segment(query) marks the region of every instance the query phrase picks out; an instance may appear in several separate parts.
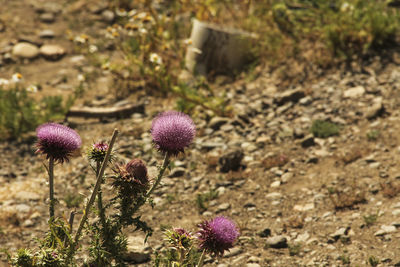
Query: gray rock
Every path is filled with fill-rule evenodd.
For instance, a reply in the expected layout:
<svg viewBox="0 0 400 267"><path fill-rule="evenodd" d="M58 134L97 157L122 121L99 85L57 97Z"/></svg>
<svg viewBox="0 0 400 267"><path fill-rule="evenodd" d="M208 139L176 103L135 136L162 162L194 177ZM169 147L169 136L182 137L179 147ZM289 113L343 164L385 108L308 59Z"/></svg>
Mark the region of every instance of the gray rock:
<svg viewBox="0 0 400 267"><path fill-rule="evenodd" d="M241 247L237 246L231 249L226 253L225 252L224 257L228 258L231 257L236 256L242 253L242 251L243 251Z"/></svg>
<svg viewBox="0 0 400 267"><path fill-rule="evenodd" d="M238 171L241 166L241 162L244 156L244 152L240 149L236 149L222 155L219 160L220 172Z"/></svg>
<svg viewBox="0 0 400 267"><path fill-rule="evenodd" d="M227 210L232 206L228 203L224 203L220 204L217 208L217 212L216 210L217 213L222 212Z"/></svg>
<svg viewBox="0 0 400 267"><path fill-rule="evenodd" d="M293 208L294 210L304 212L309 211L314 209L315 207L314 203L308 203L304 205L295 205Z"/></svg>
<svg viewBox="0 0 400 267"><path fill-rule="evenodd" d="M271 236L271 230L268 228L265 229L258 233L259 236L265 238L263 237L267 237Z"/></svg>
<svg viewBox="0 0 400 267"><path fill-rule="evenodd" d="M271 199L276 200L280 199L284 196L280 193L278 192L272 192L266 195L267 200L268 199Z"/></svg>
<svg viewBox="0 0 400 267"><path fill-rule="evenodd" d="M143 245L143 238L138 236L128 236L127 241L128 242L127 251L123 256L123 259L128 262L132 262L137 264L142 263L144 263L150 260L151 252L151 247Z"/></svg>
<svg viewBox="0 0 400 267"><path fill-rule="evenodd" d="M268 247L275 248L284 248L288 247L287 240L287 238L286 237L282 235L277 235L279 236L274 236L269 238L266 240L266 244Z"/></svg>
<svg viewBox="0 0 400 267"><path fill-rule="evenodd" d="M21 58L25 58L32 59L38 56L39 52L39 48L36 46L30 43L25 42L21 42L19 43L18 43L13 47L12 52L13 56L15 56Z"/></svg>
<svg viewBox="0 0 400 267"><path fill-rule="evenodd" d="M53 30L47 29L45 30L44 30L39 33L39 37L42 38L48 38L50 39L55 37L55 34Z"/></svg>
<svg viewBox="0 0 400 267"><path fill-rule="evenodd" d="M270 185L271 188L277 188L281 185L281 181L277 180L277 181L272 182Z"/></svg>
<svg viewBox="0 0 400 267"><path fill-rule="evenodd" d="M307 148L315 145L314 136L311 134L308 135L301 140L300 139L300 143L303 148Z"/></svg>
<svg viewBox="0 0 400 267"><path fill-rule="evenodd" d="M396 230L397 230L395 226L391 225L382 225L380 230L379 230L373 235L378 236L382 236L387 234L396 232Z"/></svg>
<svg viewBox="0 0 400 267"><path fill-rule="evenodd" d="M306 243L309 238L310 238L310 234L307 232L304 233L299 235L298 235L296 239L295 238L295 242Z"/></svg>
<svg viewBox="0 0 400 267"><path fill-rule="evenodd" d="M175 167L177 168L173 168L169 176L170 177L172 178L181 177L185 174L186 169L182 167Z"/></svg>
<svg viewBox="0 0 400 267"><path fill-rule="evenodd" d="M366 118L369 119L373 119L382 115L385 111L383 104L383 100L382 97L378 97L373 100L373 104L366 109L365 114Z"/></svg>
<svg viewBox="0 0 400 267"><path fill-rule="evenodd" d="M332 234L331 235L332 238L336 241L341 237L346 236L348 232L350 229L350 227L342 227L337 230L337 231Z"/></svg>
<svg viewBox="0 0 400 267"><path fill-rule="evenodd" d="M58 45L48 44L49 45L44 45L40 47L40 54L47 59L52 60L57 60L64 56L66 52L64 48Z"/></svg>
<svg viewBox="0 0 400 267"><path fill-rule="evenodd" d="M280 106L285 104L288 102L296 102L305 97L305 92L301 89L294 89L296 90L292 90L284 92L275 98L274 102Z"/></svg>
<svg viewBox="0 0 400 267"><path fill-rule="evenodd" d="M103 20L108 23L113 23L115 18L115 15L113 11L109 10L104 10L101 15Z"/></svg>
<svg viewBox="0 0 400 267"><path fill-rule="evenodd" d="M214 117L210 120L209 125L209 127L216 131L217 130L219 130L222 125L226 124L229 120L227 118L219 117Z"/></svg>
<svg viewBox="0 0 400 267"><path fill-rule="evenodd" d="M55 21L55 15L52 13L45 13L41 14L39 18L40 20L41 21L47 23L51 23Z"/></svg>
<svg viewBox="0 0 400 267"><path fill-rule="evenodd" d="M362 86L358 86L351 88L344 91L343 96L346 98L357 98L363 96L365 92L365 88Z"/></svg>
<svg viewBox="0 0 400 267"><path fill-rule="evenodd" d="M282 183L286 183L291 180L292 176L293 178L293 173L287 172L288 173L284 173L281 177L281 179Z"/></svg>

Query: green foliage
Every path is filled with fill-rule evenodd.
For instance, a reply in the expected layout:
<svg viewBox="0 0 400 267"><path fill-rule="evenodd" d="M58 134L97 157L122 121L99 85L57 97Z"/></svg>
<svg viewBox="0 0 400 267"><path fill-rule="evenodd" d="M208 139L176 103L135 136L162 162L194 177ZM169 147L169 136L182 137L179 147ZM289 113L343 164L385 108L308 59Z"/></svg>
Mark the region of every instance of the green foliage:
<svg viewBox="0 0 400 267"><path fill-rule="evenodd" d="M373 267L379 266L378 265L380 262L380 260L376 257L372 255L370 256L369 257L367 263Z"/></svg>
<svg viewBox="0 0 400 267"><path fill-rule="evenodd" d="M376 130L372 130L368 132L367 132L366 136L367 136L368 141L376 141L379 137L380 135L380 131Z"/></svg>
<svg viewBox="0 0 400 267"><path fill-rule="evenodd" d="M47 96L38 101L31 97L25 89L21 89L17 84L15 87L5 90L0 85L0 139L5 139L9 138L13 139L17 138L22 134L34 130L39 125L45 122L62 119L72 104L73 98L69 98L64 105L63 100L61 96Z"/></svg>
<svg viewBox="0 0 400 267"><path fill-rule="evenodd" d="M171 267L175 266L184 267L195 267L199 261L201 255L201 251L195 248L193 238L189 233L185 234L178 233L177 231L168 229L164 232L165 240L168 241L170 247L166 246L159 252L155 253L154 264L155 267Z"/></svg>
<svg viewBox="0 0 400 267"><path fill-rule="evenodd" d="M299 255L299 254L301 251L301 244L295 244L293 245L289 245L288 247L289 251L289 255L291 256L295 256Z"/></svg>
<svg viewBox="0 0 400 267"><path fill-rule="evenodd" d="M289 36L295 40L310 40L322 44L331 51L332 56L350 60L354 57L360 57L372 50L377 50L394 44L396 32L400 29L399 12L395 9L388 7L386 1L379 0L375 1L353 0L329 1L316 0L312 1L292 1L291 5L275 1L272 7L272 16L277 26L284 35Z"/></svg>
<svg viewBox="0 0 400 267"><path fill-rule="evenodd" d="M367 226L370 226L374 224L377 220L379 216L379 215L378 211L376 214L372 214L364 216L363 217L364 221Z"/></svg>
<svg viewBox="0 0 400 267"><path fill-rule="evenodd" d="M208 202L217 198L218 196L218 192L215 190L210 190L210 191L199 194L196 195L196 205L198 209L199 213L202 213L208 209Z"/></svg>
<svg viewBox="0 0 400 267"><path fill-rule="evenodd" d="M71 193L67 193L64 198L64 200L66 204L67 208L78 208L82 202L84 198L85 197L79 194Z"/></svg>
<svg viewBox="0 0 400 267"><path fill-rule="evenodd" d="M348 255L342 254L344 255L339 256L339 260L343 263L341 264L349 265L350 263L350 257Z"/></svg>
<svg viewBox="0 0 400 267"><path fill-rule="evenodd" d="M29 267L33 266L33 256L30 250L26 249L19 249L15 258L12 259L12 265L14 266Z"/></svg>
<svg viewBox="0 0 400 267"><path fill-rule="evenodd" d="M315 120L315 122L314 120L310 129L310 132L316 137L322 138L326 138L331 136L338 135L340 130L339 126L329 121Z"/></svg>

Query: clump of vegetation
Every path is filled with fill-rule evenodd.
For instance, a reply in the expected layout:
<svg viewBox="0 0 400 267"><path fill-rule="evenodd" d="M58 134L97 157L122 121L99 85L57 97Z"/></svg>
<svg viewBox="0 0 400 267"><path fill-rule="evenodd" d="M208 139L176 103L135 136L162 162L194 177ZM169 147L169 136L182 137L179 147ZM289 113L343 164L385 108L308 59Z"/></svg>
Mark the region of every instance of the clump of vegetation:
<svg viewBox="0 0 400 267"><path fill-rule="evenodd" d="M354 208L354 206L359 204L366 203L366 199L365 192L361 190L357 190L354 185L350 188L351 189L346 191L335 188L332 187L328 188L329 198L333 204L336 211L337 210L350 209Z"/></svg>
<svg viewBox="0 0 400 267"><path fill-rule="evenodd" d="M215 190L210 190L210 191L199 194L196 195L196 205L200 214L204 212L208 209L210 201L216 199L218 196L218 192Z"/></svg>
<svg viewBox="0 0 400 267"><path fill-rule="evenodd" d="M330 137L332 136L339 135L340 130L339 126L331 122L327 121L319 120L315 120L312 124L310 131L315 137L324 138Z"/></svg>
<svg viewBox="0 0 400 267"><path fill-rule="evenodd" d="M270 169L274 167L279 167L284 166L288 161L289 163L289 158L287 155L283 154L277 154L279 155L275 155L269 156L262 161L263 165L266 169Z"/></svg>
<svg viewBox="0 0 400 267"><path fill-rule="evenodd" d="M15 83L6 88L0 85L0 139L16 139L24 133L34 130L39 125L47 121L62 120L70 107L75 99L71 97L64 101L62 96L46 96L39 100L36 100L27 89L22 87L22 85Z"/></svg>
<svg viewBox="0 0 400 267"><path fill-rule="evenodd" d="M376 256L370 255L372 256L369 256L367 263L368 264L373 267L379 266L377 265L381 262L380 261Z"/></svg>
<svg viewBox="0 0 400 267"><path fill-rule="evenodd" d="M382 193L384 197L391 198L396 197L400 192L400 183L398 182L394 182L390 181L385 183L380 183L380 185L382 189Z"/></svg>
<svg viewBox="0 0 400 267"><path fill-rule="evenodd" d="M343 263L341 264L349 265L351 263L350 258L348 255L343 254L339 256L339 260Z"/></svg>
<svg viewBox="0 0 400 267"><path fill-rule="evenodd" d="M288 247L289 251L289 255L292 256L296 256L300 254L301 250L301 244L296 244L292 245L289 245Z"/></svg>
<svg viewBox="0 0 400 267"><path fill-rule="evenodd" d="M379 216L379 215L378 211L377 213L363 216L364 221L366 225L366 226L370 226L374 224L377 220Z"/></svg>
<svg viewBox="0 0 400 267"><path fill-rule="evenodd" d="M84 200L84 196L83 196L79 194L71 193L67 193L64 198L64 200L68 209L69 208L79 207L83 200Z"/></svg>
<svg viewBox="0 0 400 267"><path fill-rule="evenodd" d="M368 141L376 141L380 136L380 131L378 130L372 130L368 132L367 132L366 136L367 136Z"/></svg>

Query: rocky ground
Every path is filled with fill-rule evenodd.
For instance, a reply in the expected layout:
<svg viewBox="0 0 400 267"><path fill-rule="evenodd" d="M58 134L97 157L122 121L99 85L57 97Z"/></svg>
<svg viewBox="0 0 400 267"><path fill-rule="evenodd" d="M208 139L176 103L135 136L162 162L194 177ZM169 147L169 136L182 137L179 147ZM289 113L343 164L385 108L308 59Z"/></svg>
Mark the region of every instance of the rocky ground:
<svg viewBox="0 0 400 267"><path fill-rule="evenodd" d="M221 259L214 261L208 260L208 266L371 266L374 260L380 263L376 266L400 266L399 242L400 212L400 168L398 164L400 157L400 94L400 57L395 51L392 60L374 58L363 67L353 71L333 70L317 78L288 88L276 73L259 67L256 71L256 78L250 81L244 78L232 81L222 78L214 87L227 93L234 114L231 118L212 117L209 112L198 108L193 116L197 129L196 141L185 154L174 161L174 167L155 194L156 209L145 208L143 216L156 231L144 248L141 235L129 229L130 251L139 250L145 254L162 248L162 228L170 226L186 228L195 231L197 224L218 214L226 215L237 222L242 234L235 247ZM86 14L86 19L95 21L86 31L105 27L110 21L110 12L97 12L93 6L83 6L76 12L76 3L48 4L44 1L4 1L0 1L8 12L2 15L0 23L0 57L2 78L6 78L16 71L20 72L28 83L40 83L42 87L38 94L69 94L79 83L78 74L87 73L93 68L84 57L75 51L66 37L65 30L71 27L71 14ZM34 237L42 237L46 229L47 207L45 203L47 196L46 177L41 158L34 154L34 138L29 141L0 143L0 238L0 246L14 253L18 248L35 245ZM149 129L154 115L161 111L174 108L174 100L142 95L135 100L145 105L144 111L122 120L109 119L102 121L71 118L67 121L82 137L85 149L99 139L108 139L115 127L121 132L117 142L117 157L120 162L126 162L136 156L146 161L153 178L162 157L152 147ZM71 209L66 207L65 194L88 196L94 176L83 155L62 166L56 166L56 194L60 201L58 213L67 217ZM341 126L339 135L326 138L315 138L309 130L314 120L328 120ZM84 100L93 104L93 97L107 93L109 76L104 72ZM201 210L196 206L196 195L217 192L212 200L205 202L205 208ZM151 266L151 262L144 262L139 266ZM4 256L0 266L7 266Z"/></svg>

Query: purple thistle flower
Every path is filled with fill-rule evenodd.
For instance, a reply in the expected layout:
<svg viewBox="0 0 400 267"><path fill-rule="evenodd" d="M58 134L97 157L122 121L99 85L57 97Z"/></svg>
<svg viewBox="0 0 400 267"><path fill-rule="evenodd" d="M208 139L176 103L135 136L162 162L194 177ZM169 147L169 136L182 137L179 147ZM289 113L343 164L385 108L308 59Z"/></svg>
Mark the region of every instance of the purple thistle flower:
<svg viewBox="0 0 400 267"><path fill-rule="evenodd" d="M200 229L198 232L198 238L200 241L200 248L212 254L212 255L221 256L223 255L225 250L232 248L234 243L239 236L239 231L235 223L229 219L222 216L219 216L210 221L206 221L200 224L199 225Z"/></svg>
<svg viewBox="0 0 400 267"><path fill-rule="evenodd" d="M99 143L94 143L90 149L88 151L88 158L95 161L95 162L100 163L104 160L106 154L109 146L108 145L106 142L97 142Z"/></svg>
<svg viewBox="0 0 400 267"><path fill-rule="evenodd" d="M63 163L64 161L68 161L73 152L81 146L82 142L79 134L72 129L66 126L60 124L54 123L46 123L39 126L36 130L37 135L38 139L37 146L37 153L45 154L47 159L51 157L57 162Z"/></svg>
<svg viewBox="0 0 400 267"><path fill-rule="evenodd" d="M193 140L196 132L195 126L191 118L187 115L181 112L173 111L168 111L161 113L153 120L151 130L153 141L158 150L168 153L172 155L176 155L180 152L183 152L185 147L189 146Z"/></svg>

